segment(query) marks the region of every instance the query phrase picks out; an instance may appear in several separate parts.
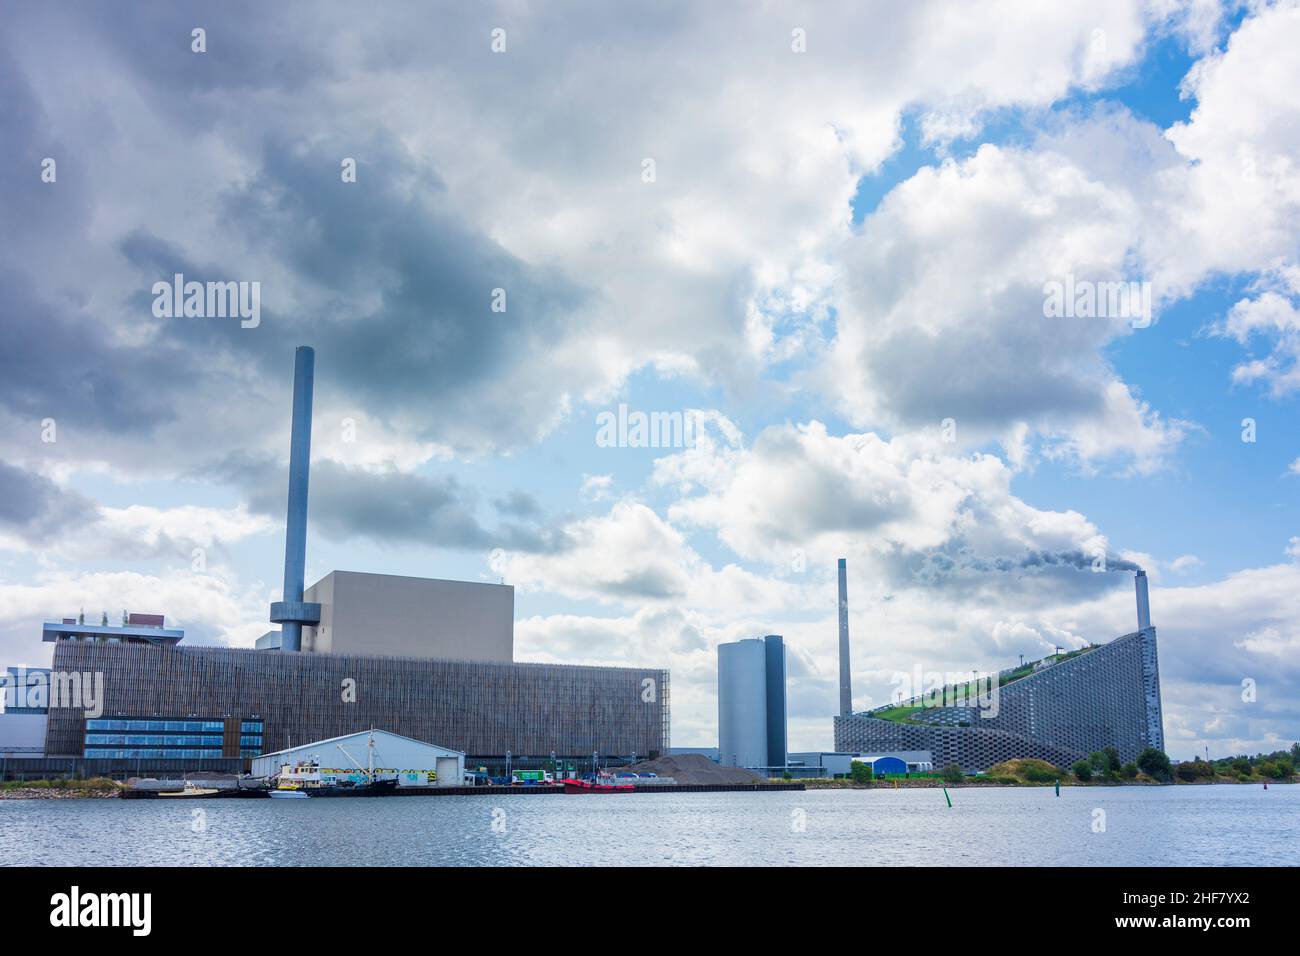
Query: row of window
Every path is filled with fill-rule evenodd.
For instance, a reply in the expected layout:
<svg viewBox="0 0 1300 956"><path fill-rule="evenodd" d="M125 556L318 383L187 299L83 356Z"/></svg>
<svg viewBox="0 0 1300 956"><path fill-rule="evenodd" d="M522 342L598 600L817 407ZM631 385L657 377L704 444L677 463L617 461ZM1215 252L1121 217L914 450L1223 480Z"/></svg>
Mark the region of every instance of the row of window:
<svg viewBox="0 0 1300 956"><path fill-rule="evenodd" d="M127 719L100 719L87 719L86 725L87 731L180 732L224 732L224 722L220 720L187 720Z"/></svg>
<svg viewBox="0 0 1300 956"><path fill-rule="evenodd" d="M173 746L188 746L192 747L221 746L223 742L222 735L189 734L181 735L111 734L86 733L85 740L86 745ZM257 740L260 745L260 736Z"/></svg>
<svg viewBox="0 0 1300 956"><path fill-rule="evenodd" d="M218 759L222 757L222 749L150 749L138 748L116 749L86 747L84 751L85 758L144 759L164 759L191 760Z"/></svg>
<svg viewBox="0 0 1300 956"><path fill-rule="evenodd" d="M224 732L225 723L221 720L167 720L136 718L98 718L86 720L87 730L99 731L172 732L191 733L214 732ZM263 722L259 720L243 720L240 725L241 733L262 734Z"/></svg>

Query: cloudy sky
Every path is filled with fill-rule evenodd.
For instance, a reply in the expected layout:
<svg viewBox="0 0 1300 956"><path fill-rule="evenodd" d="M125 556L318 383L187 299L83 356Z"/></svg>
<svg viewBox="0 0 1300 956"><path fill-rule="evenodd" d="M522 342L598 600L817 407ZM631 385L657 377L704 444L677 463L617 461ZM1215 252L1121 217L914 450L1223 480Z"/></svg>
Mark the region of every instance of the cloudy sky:
<svg viewBox="0 0 1300 956"><path fill-rule="evenodd" d="M792 747L829 747L837 702L835 559L848 558L856 707L888 701L898 672L988 669L1133 631L1132 574L1078 569L1059 555L1104 553L1149 569L1171 755L1272 750L1300 737L1300 411L1300 8L1291 3L1102 0L1085 3L682 3L635 6L591 3L299 4L6 4L0 49L0 557L0 664L49 665L39 623L78 612L163 611L193 642L251 646L279 592L293 346L318 351L308 580L337 568L513 583L518 659L669 667L676 746L716 741L716 644L780 632L790 645ZM259 282L261 319L157 316L153 284L179 273L196 282ZM1081 283L1149 282L1152 319L1045 315L1045 289L1068 276ZM688 448L600 442L598 417L623 405L631 412L692 412L701 424Z"/></svg>

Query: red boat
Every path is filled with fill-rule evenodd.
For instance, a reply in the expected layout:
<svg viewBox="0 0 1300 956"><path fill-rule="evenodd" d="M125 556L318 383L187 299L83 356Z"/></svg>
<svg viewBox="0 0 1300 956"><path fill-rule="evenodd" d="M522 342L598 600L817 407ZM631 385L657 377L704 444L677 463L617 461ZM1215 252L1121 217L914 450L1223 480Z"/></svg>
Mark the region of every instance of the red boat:
<svg viewBox="0 0 1300 956"><path fill-rule="evenodd" d="M570 778L561 780L565 794L592 794L625 793L633 792L635 788L629 784L595 783L588 781Z"/></svg>

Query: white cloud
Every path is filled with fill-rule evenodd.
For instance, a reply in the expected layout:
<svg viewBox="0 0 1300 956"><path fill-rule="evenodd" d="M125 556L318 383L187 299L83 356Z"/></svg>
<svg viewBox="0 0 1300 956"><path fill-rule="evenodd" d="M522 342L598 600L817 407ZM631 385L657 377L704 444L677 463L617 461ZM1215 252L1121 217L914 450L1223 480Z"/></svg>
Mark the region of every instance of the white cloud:
<svg viewBox="0 0 1300 956"><path fill-rule="evenodd" d="M271 596L269 591L239 586L234 579L215 571L194 574L188 567L151 574L118 571L94 573L67 571L44 572L23 583L0 583L0 650L7 661L32 666L48 666L49 646L40 643L40 622L74 616L84 607L88 621L106 612L111 622L119 619L121 610L164 614L169 626L186 628L186 642L249 646L271 626L264 623Z"/></svg>
<svg viewBox="0 0 1300 956"><path fill-rule="evenodd" d="M580 492L583 497L591 501L600 501L608 498L613 485L613 476L609 474L601 474L595 475L583 474Z"/></svg>

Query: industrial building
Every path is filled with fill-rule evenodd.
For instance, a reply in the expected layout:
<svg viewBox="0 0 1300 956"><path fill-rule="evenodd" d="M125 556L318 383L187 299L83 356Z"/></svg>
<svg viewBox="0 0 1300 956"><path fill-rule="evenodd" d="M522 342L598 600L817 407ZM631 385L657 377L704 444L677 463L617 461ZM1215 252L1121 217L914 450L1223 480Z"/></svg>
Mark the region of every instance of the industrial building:
<svg viewBox="0 0 1300 956"><path fill-rule="evenodd" d="M786 765L787 745L786 659L783 638L777 634L718 645L719 762L723 765L755 769L780 770Z"/></svg>
<svg viewBox="0 0 1300 956"><path fill-rule="evenodd" d="M669 748L670 675L663 669L520 663L513 660L514 591L510 586L334 570L309 588L304 587L314 353L308 347L296 351L283 598L270 607L270 621L280 625L250 649L185 646L181 629L167 629L160 615L128 615L121 626L87 625L78 618L44 625L44 639L54 643L52 669L56 675L93 675L102 680L93 709L77 699L50 700L47 713L27 715L44 722L43 751L5 762L0 773L6 776L155 774L187 770L246 771L254 760L308 741L326 741L376 728L416 741L430 741L472 758L477 766L527 765L553 759L612 761L665 754ZM12 737L30 741L32 730L12 724ZM0 718L0 755L4 754L4 718Z"/></svg>
<svg viewBox="0 0 1300 956"><path fill-rule="evenodd" d="M905 750L929 750L940 768L954 763L967 772L978 772L1011 758L1039 758L1063 767L1113 746L1124 762L1134 761L1146 747L1164 750L1162 714L1155 628L1150 623L1147 575L1139 569L1135 577L1138 630L1110 641L1004 671L997 676L996 708L974 705L934 706L922 696L864 713L840 714L833 723L836 750L867 754L887 754Z"/></svg>
<svg viewBox="0 0 1300 956"><path fill-rule="evenodd" d="M465 755L450 749L377 729L369 732L364 731L309 743L263 755L251 760L252 776L269 778L283 767L306 763L315 764L327 780L344 779L359 783L362 776L380 780L397 779L401 784L407 780L442 787L460 786L464 781Z"/></svg>
<svg viewBox="0 0 1300 956"><path fill-rule="evenodd" d="M792 776L798 777L833 778L850 776L852 770L852 763L856 761L871 765L876 775L904 773L928 773L934 771L933 757L929 751L898 751L885 754L863 754L844 752L798 752L789 754L789 770Z"/></svg>
<svg viewBox="0 0 1300 956"><path fill-rule="evenodd" d="M499 584L443 580L348 571L333 571L305 590L304 600L320 606L319 623L302 627L301 651L376 656L401 656L511 663L513 659L514 588ZM273 630L258 640L257 648L280 650L281 633Z"/></svg>

